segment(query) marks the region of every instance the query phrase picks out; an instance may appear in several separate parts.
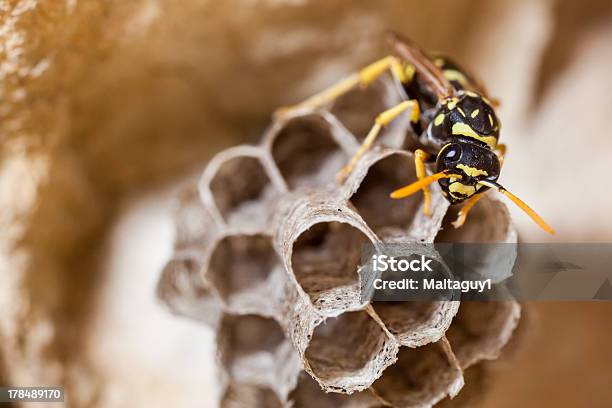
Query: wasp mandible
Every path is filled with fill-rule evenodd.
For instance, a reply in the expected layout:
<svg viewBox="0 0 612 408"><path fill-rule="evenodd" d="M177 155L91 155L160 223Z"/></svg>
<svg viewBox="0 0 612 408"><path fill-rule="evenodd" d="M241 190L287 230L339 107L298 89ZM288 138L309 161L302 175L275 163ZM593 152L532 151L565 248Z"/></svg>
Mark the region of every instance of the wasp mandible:
<svg viewBox="0 0 612 408"><path fill-rule="evenodd" d="M418 181L390 193L392 199L405 198L421 190L424 195L424 213L429 216L431 201L430 184L438 182L444 196L452 204L464 203L453 225L456 229L463 225L470 210L489 189L493 189L505 195L528 215L546 232L554 235L554 230L529 206L497 182L507 147L499 142L500 122L495 112L497 102L491 99L483 86L464 70L447 58L440 56L429 56L411 41L392 32L390 38L398 56L391 55L376 61L325 90L294 106L280 109L277 114L303 107L317 108L328 103L358 86L366 87L389 70L401 83L409 99L379 114L359 149L337 176L342 183L352 171L358 161L372 146L382 129L401 114L408 114L414 131L421 147L415 151L415 167ZM427 176L425 164L435 161L436 173Z"/></svg>

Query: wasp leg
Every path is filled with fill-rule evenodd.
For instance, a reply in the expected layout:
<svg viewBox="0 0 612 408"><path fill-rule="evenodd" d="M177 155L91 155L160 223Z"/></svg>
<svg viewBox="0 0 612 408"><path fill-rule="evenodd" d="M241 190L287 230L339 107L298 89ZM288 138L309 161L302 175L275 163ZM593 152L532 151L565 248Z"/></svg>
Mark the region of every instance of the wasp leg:
<svg viewBox="0 0 612 408"><path fill-rule="evenodd" d="M337 176L338 182L343 182L350 174L359 160L372 146L383 127L387 125L405 111L411 108L410 118L412 123L417 123L420 116L420 110L418 100L407 100L385 111L378 115L373 126L362 143L358 150L345 167L341 169Z"/></svg>
<svg viewBox="0 0 612 408"><path fill-rule="evenodd" d="M467 218L468 213L472 208L484 195L484 193L479 193L481 194L476 194L469 198L459 212L456 220L452 224L455 228L459 228L464 225Z"/></svg>
<svg viewBox="0 0 612 408"><path fill-rule="evenodd" d="M426 152L420 149L416 149L414 157L417 177L419 181L427 177L425 163L430 155ZM422 189L424 196L424 202L423 213L427 216L431 215L430 209L431 205L431 194L429 186L424 186Z"/></svg>
<svg viewBox="0 0 612 408"><path fill-rule="evenodd" d="M500 165L504 165L503 164L507 150L507 146L505 144L501 143L499 143L496 148L500 162Z"/></svg>
<svg viewBox="0 0 612 408"><path fill-rule="evenodd" d="M404 69L399 59L393 56L387 56L365 67L358 72L351 75L321 92L314 95L299 104L287 107L283 107L276 110L275 117L280 117L296 109L303 108L317 108L331 102L349 91L358 85L366 87L382 75L389 68L402 83L409 81L412 77L411 72L408 68Z"/></svg>

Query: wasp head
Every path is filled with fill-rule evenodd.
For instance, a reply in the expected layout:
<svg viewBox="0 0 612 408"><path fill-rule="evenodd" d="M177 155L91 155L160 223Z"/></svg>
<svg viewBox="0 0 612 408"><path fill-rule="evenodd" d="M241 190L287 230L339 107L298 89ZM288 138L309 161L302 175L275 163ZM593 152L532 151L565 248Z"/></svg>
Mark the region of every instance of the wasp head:
<svg viewBox="0 0 612 408"><path fill-rule="evenodd" d="M445 145L438 154L436 164L437 168L437 172L443 172L450 175L457 175L457 177L444 178L438 181L446 198L453 204L463 201L478 192L485 191L488 187L478 183L482 181L494 182L498 179L500 171L500 162L495 152L486 147L469 142L458 141Z"/></svg>

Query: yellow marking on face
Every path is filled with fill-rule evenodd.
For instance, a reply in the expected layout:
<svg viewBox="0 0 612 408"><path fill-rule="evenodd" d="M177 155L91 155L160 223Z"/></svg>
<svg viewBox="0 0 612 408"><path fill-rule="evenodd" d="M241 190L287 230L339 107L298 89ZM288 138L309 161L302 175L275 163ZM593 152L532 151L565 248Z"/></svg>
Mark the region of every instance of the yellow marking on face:
<svg viewBox="0 0 612 408"><path fill-rule="evenodd" d="M461 86L465 87L469 84L468 83L467 79L464 74L457 70L449 69L443 71L443 74L446 79L450 81L454 81L458 82Z"/></svg>
<svg viewBox="0 0 612 408"><path fill-rule="evenodd" d="M467 175L472 177L476 177L480 175L483 175L488 176L488 175L487 171L473 167L465 165L466 164L459 164L455 167L459 169L460 169Z"/></svg>
<svg viewBox="0 0 612 408"><path fill-rule="evenodd" d="M456 98L452 98L448 100L447 101L447 106L449 110L451 110L455 109L456 105L457 105L458 99Z"/></svg>
<svg viewBox="0 0 612 408"><path fill-rule="evenodd" d="M465 91L465 94L471 97L478 97L480 96L476 93L472 91Z"/></svg>
<svg viewBox="0 0 612 408"><path fill-rule="evenodd" d="M492 149L494 149L496 145L496 138L492 136L481 136L474 131L468 124L458 122L453 125L452 130L452 134L457 135L461 135L465 136L470 137L483 142L488 145Z"/></svg>
<svg viewBox="0 0 612 408"><path fill-rule="evenodd" d="M469 197L470 196L474 194L476 190L474 186L465 185L459 182L455 182L449 185L449 190L451 193L458 193Z"/></svg>
<svg viewBox="0 0 612 408"><path fill-rule="evenodd" d="M440 68L445 65L445 60L442 58L437 58L434 60L434 64L439 68Z"/></svg>
<svg viewBox="0 0 612 408"><path fill-rule="evenodd" d="M478 116L479 112L479 109L475 109L477 110L472 111L471 116L470 114L471 118L476 118L474 117Z"/></svg>
<svg viewBox="0 0 612 408"><path fill-rule="evenodd" d="M441 125L444 119L445 115L442 113L441 113L437 115L434 120L434 125L438 126Z"/></svg>
<svg viewBox="0 0 612 408"><path fill-rule="evenodd" d="M491 114L488 114L488 118L491 126L495 125L494 124L493 118Z"/></svg>
<svg viewBox="0 0 612 408"><path fill-rule="evenodd" d="M466 115L464 111L459 107L457 107L457 109L463 117L466 117Z"/></svg>

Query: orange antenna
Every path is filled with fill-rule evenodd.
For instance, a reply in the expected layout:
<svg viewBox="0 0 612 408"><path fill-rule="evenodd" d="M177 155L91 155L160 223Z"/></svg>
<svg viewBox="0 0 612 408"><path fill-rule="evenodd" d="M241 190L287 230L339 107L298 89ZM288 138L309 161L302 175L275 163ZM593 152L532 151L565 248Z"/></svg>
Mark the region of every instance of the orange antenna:
<svg viewBox="0 0 612 408"><path fill-rule="evenodd" d="M531 208L525 203L498 183L494 182L484 181L485 180L477 182L484 186L492 188L503 194L516 204L520 208L536 222L543 230L552 235L556 232Z"/></svg>
<svg viewBox="0 0 612 408"><path fill-rule="evenodd" d="M438 180L445 178L449 178L453 177L458 179L462 179L460 175L449 174L444 172L439 172L419 180L409 185L394 191L389 196L394 199L399 199L407 197L417 192L427 186Z"/></svg>

